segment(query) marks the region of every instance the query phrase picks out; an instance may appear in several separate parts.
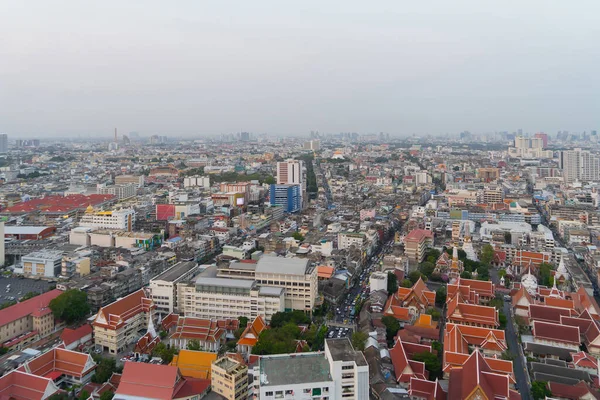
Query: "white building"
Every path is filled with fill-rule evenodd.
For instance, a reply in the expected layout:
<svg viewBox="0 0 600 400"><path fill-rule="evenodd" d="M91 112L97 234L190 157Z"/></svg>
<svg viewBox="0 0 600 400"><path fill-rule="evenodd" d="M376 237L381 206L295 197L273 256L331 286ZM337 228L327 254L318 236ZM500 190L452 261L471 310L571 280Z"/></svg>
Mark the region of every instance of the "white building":
<svg viewBox="0 0 600 400"><path fill-rule="evenodd" d="M338 235L338 249L342 250L343 249L347 249L354 245L358 247L358 248L362 248L366 243L366 237L364 233L340 232Z"/></svg>
<svg viewBox="0 0 600 400"><path fill-rule="evenodd" d="M156 312L165 316L171 313L178 313L177 300L177 285L179 282L186 281L193 277L198 272L198 266L195 262L187 261L182 261L174 265L161 274L151 279L149 283L150 292L150 296L156 306Z"/></svg>
<svg viewBox="0 0 600 400"><path fill-rule="evenodd" d="M113 195L119 199L127 199L135 196L137 192L137 184L113 185L108 186L100 183L97 187L97 194L109 194Z"/></svg>
<svg viewBox="0 0 600 400"><path fill-rule="evenodd" d="M63 252L59 250L43 250L30 253L22 257L23 269L24 274L29 276L46 277L54 277L60 274L62 264Z"/></svg>
<svg viewBox="0 0 600 400"><path fill-rule="evenodd" d="M372 293L378 290L382 290L387 291L388 277L387 273L379 272L373 272L370 277L370 292Z"/></svg>
<svg viewBox="0 0 600 400"><path fill-rule="evenodd" d="M135 218L136 214L133 208L122 209L110 211L95 211L90 205L83 216L79 224L82 227L88 227L102 229L111 229L127 231L131 231L135 222Z"/></svg>
<svg viewBox="0 0 600 400"><path fill-rule="evenodd" d="M208 189L210 189L210 177L206 176L192 176L184 178L184 187L202 187Z"/></svg>
<svg viewBox="0 0 600 400"><path fill-rule="evenodd" d="M572 150L562 151L560 155L560 167L563 171L563 178L566 183L572 183L576 181L587 182L595 182L600 180L600 156L589 151L578 148Z"/></svg>
<svg viewBox="0 0 600 400"><path fill-rule="evenodd" d="M255 381L255 392L260 400L267 400L283 398L293 400L297 399L326 398L332 400L367 400L369 396L369 367L362 352L354 350L348 338L342 339L329 339L325 341L325 353L304 353L264 356L260 358L258 368L254 375L259 377Z"/></svg>
<svg viewBox="0 0 600 400"><path fill-rule="evenodd" d="M304 166L304 162L300 160L286 160L288 161L277 162L277 184L302 184L304 183L302 170Z"/></svg>
<svg viewBox="0 0 600 400"><path fill-rule="evenodd" d="M305 259L268 256L261 257L256 265L255 276L256 281L259 285L276 287L285 289L285 309L290 310L301 310L311 314L315 305L315 301L318 295L318 284L317 269L309 264L309 260Z"/></svg>
<svg viewBox="0 0 600 400"><path fill-rule="evenodd" d="M284 289L265 286L259 287L255 281L238 279L218 278L199 276L195 281L177 284L177 307L179 312L185 316L190 316L208 319L236 319L240 316L246 317L250 320L254 320L259 315L269 322L273 314L284 311Z"/></svg>

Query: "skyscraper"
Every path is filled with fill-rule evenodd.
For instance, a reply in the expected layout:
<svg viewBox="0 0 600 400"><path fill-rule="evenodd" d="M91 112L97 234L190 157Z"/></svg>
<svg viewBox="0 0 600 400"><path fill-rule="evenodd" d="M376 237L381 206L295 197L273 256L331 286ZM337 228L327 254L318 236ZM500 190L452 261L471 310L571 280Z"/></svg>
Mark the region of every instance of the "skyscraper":
<svg viewBox="0 0 600 400"><path fill-rule="evenodd" d="M0 153L7 153L8 151L8 135L6 134L0 134Z"/></svg>
<svg viewBox="0 0 600 400"><path fill-rule="evenodd" d="M560 166L563 171L563 178L566 183L571 183L575 181L588 182L600 181L600 156L589 151L577 148L575 149L562 151L560 157Z"/></svg>
<svg viewBox="0 0 600 400"><path fill-rule="evenodd" d="M302 171L304 162L300 160L286 160L288 161L277 162L277 184L303 184L304 182Z"/></svg>

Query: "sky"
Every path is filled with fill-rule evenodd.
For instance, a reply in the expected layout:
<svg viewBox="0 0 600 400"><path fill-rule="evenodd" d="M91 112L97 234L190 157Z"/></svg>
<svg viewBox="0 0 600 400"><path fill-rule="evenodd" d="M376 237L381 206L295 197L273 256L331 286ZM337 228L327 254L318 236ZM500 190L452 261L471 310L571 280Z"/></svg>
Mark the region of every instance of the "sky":
<svg viewBox="0 0 600 400"><path fill-rule="evenodd" d="M111 136L115 127L122 133L200 136L246 131L276 135L308 135L311 130L330 133L344 132L385 133L399 136L453 134L466 130L477 133L522 129L526 132L588 131L600 128L600 2L594 0L469 1L465 0L391 1L247 1L122 1L1 0L0 5L0 131L12 138L31 136Z"/></svg>

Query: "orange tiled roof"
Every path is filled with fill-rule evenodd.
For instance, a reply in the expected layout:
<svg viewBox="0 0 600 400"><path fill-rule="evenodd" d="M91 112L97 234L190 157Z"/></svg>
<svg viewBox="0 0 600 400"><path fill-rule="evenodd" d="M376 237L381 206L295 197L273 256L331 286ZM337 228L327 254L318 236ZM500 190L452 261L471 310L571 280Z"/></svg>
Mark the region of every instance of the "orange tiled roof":
<svg viewBox="0 0 600 400"><path fill-rule="evenodd" d="M31 360L24 365L24 370L27 372L37 376L45 376L51 373L56 372L63 374L74 376L80 378L89 374L96 366L91 356L87 354L56 347L34 359Z"/></svg>
<svg viewBox="0 0 600 400"><path fill-rule="evenodd" d="M139 290L100 309L93 323L94 328L95 326L115 330L125 325L125 321L142 312L149 313L155 306L151 299L147 297L143 289Z"/></svg>
<svg viewBox="0 0 600 400"><path fill-rule="evenodd" d="M0 399L31 400L41 400L47 398L47 393L52 394L59 390L50 379L34 375L21 371L13 370L0 378Z"/></svg>
<svg viewBox="0 0 600 400"><path fill-rule="evenodd" d="M218 321L193 317L179 317L175 331L171 336L172 339L194 339L203 342L219 342L226 334L226 329L219 327ZM228 325L228 321L222 321L221 325L226 326Z"/></svg>
<svg viewBox="0 0 600 400"><path fill-rule="evenodd" d="M264 320L261 316L257 316L254 321L250 324L248 324L246 328L243 332L238 341L237 345L255 346L258 341L259 336L262 331L267 328L267 326Z"/></svg>
<svg viewBox="0 0 600 400"><path fill-rule="evenodd" d="M182 376L200 379L211 379L211 363L216 360L218 355L216 353L200 351L185 350L181 349L178 355L175 355L170 365L178 367Z"/></svg>
<svg viewBox="0 0 600 400"><path fill-rule="evenodd" d="M123 371L119 385L116 392L117 397L120 395L142 398L161 399L172 399L174 395L184 384L177 367L172 366L132 362L125 362Z"/></svg>
<svg viewBox="0 0 600 400"><path fill-rule="evenodd" d="M491 326L499 326L498 311L493 307L481 306L479 305L463 303L459 301L459 297L458 296L451 300L448 304L447 310L448 320L454 323L464 323L462 322L477 324L483 324Z"/></svg>

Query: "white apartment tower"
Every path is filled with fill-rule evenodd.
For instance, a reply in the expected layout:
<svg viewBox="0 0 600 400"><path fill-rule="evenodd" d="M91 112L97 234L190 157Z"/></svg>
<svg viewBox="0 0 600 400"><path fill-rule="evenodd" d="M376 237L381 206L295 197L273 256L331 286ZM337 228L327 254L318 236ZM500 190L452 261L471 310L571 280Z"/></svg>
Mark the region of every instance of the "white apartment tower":
<svg viewBox="0 0 600 400"><path fill-rule="evenodd" d="M577 148L575 149L562 151L560 157L560 166L563 171L563 178L566 183L571 183L575 181L590 182L600 181L600 156L589 152L589 151Z"/></svg>
<svg viewBox="0 0 600 400"><path fill-rule="evenodd" d="M304 184L302 170L304 166L304 162L300 160L286 160L288 161L278 162L277 165L277 184Z"/></svg>

